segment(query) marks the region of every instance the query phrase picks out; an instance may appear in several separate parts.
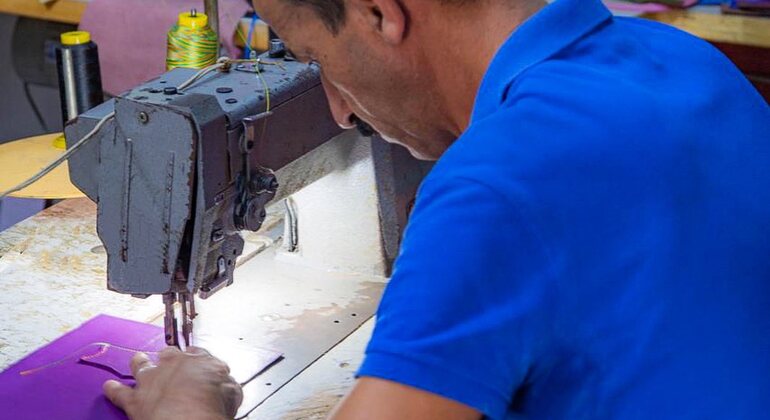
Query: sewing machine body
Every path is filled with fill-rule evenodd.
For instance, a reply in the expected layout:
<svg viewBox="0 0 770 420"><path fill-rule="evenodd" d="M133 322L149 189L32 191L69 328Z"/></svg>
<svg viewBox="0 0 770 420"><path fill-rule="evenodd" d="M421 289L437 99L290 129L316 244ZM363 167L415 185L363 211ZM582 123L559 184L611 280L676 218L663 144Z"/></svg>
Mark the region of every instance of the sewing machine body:
<svg viewBox="0 0 770 420"><path fill-rule="evenodd" d="M240 64L207 77L183 92L176 88L194 74L195 70L177 69L132 90L82 115L67 127L67 139L75 141L89 131L107 113L115 111L115 119L103 127L94 141L72 159L70 170L73 182L98 204L98 230L108 255L108 287L117 292L143 296L176 292L198 292L204 298L233 282L234 262L244 249L239 230L258 230L264 218L264 207L277 193L277 185L273 173L340 133L330 117L317 68L289 60L281 60L269 66L250 63ZM282 194L294 192L283 189Z"/></svg>
<svg viewBox="0 0 770 420"><path fill-rule="evenodd" d="M163 294L167 344L180 346L192 344L192 320L203 305L193 305L195 294L205 299L233 283L236 264L244 249L243 231L259 231L267 214L266 205L291 196L296 197L286 214L287 257L295 264L313 265L323 270L366 274L385 279L397 254L401 235L418 185L429 167L411 158L405 150L377 139L364 138L354 132L343 132L332 120L317 67L286 59L265 59L266 63L239 63L205 76L184 90L179 89L196 71L177 68L79 116L66 127L66 138L71 144L82 138L113 111L116 116L101 127L94 139L69 161L72 182L97 204L97 231L107 253L107 286L110 290L143 298ZM330 348L326 335L302 352L307 361ZM181 303L182 322L177 322L175 302ZM371 302L359 314L371 314L376 302Z"/></svg>
<svg viewBox="0 0 770 420"><path fill-rule="evenodd" d="M184 294L218 297L198 302L194 337L282 352L284 360L244 384L243 415L261 406L267 399L294 394L289 390L277 392L300 375L373 316L397 249L419 183L430 167L411 158L405 149L350 131L341 132L331 118L317 68L281 59L281 66L263 65L260 78L248 65L204 77L181 94L172 90L194 74L193 70L176 69L127 92L83 114L69 124L65 132L70 146L114 111L116 115L69 161L71 179L95 204L67 201L25 224L36 228L6 235L12 241L23 235L37 247L4 255L0 269L9 284L25 284L29 296L45 295L45 306L14 293L5 296L18 313L32 314L42 329L17 342L0 362L8 363L97 314L104 313L143 322L158 323L160 300L121 297ZM350 380L352 366L343 371L336 364L328 371L343 372L336 385ZM355 358L361 355L367 334L357 334ZM263 209L268 211L268 221L256 234L264 218ZM271 92L269 114L265 84ZM94 213L98 237L93 232ZM244 182L246 172L253 183ZM55 276L48 268L56 265Z"/></svg>

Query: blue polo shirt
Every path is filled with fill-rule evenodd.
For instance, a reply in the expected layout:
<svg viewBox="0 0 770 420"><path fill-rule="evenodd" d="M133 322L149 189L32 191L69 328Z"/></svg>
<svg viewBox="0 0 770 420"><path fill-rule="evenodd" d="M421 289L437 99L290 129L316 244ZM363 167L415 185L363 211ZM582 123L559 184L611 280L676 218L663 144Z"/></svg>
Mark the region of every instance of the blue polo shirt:
<svg viewBox="0 0 770 420"><path fill-rule="evenodd" d="M740 72L711 45L670 27L637 19L613 18L599 0L557 0L521 25L499 50L482 82L469 128L441 158L420 189L394 273L380 304L376 327L359 375L388 379L457 400L493 418L599 419L603 418L674 419L741 419L770 417L770 108Z"/></svg>

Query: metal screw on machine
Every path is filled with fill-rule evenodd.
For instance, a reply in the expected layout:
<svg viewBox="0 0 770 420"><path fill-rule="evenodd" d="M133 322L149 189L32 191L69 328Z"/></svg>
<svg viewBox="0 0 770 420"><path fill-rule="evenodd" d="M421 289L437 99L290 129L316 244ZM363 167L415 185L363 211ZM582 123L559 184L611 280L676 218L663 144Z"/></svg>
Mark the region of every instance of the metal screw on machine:
<svg viewBox="0 0 770 420"><path fill-rule="evenodd" d="M258 231L261 227L266 217L265 205L273 198L279 185L275 175L271 172L263 170L265 172L255 171L249 179L243 182L245 184L241 192L241 203L235 206L234 223L237 229L242 230Z"/></svg>
<svg viewBox="0 0 770 420"><path fill-rule="evenodd" d="M259 181L261 190L268 191L273 193L277 191L279 184L275 176L264 176L266 177L261 177Z"/></svg>
<svg viewBox="0 0 770 420"><path fill-rule="evenodd" d="M269 51L268 53L270 58L279 58L284 56L286 52L284 44L282 40L278 39L270 39Z"/></svg>
<svg viewBox="0 0 770 420"><path fill-rule="evenodd" d="M248 200L246 212L246 216L244 219L244 227L249 230L255 232L260 229L266 215L265 211L261 203L257 199Z"/></svg>
<svg viewBox="0 0 770 420"><path fill-rule="evenodd" d="M212 232L212 242L220 242L225 239L225 235L223 231L220 229L218 229Z"/></svg>
<svg viewBox="0 0 770 420"><path fill-rule="evenodd" d="M240 147L244 157L245 165L237 181L238 198L233 219L235 227L240 230L258 231L266 217L265 206L274 196L278 188L278 182L275 175L271 170L264 168L250 168L248 156L254 147L256 140L260 138L256 131L256 126L259 121L271 115L270 111L253 116L244 118L243 122L245 130L240 142Z"/></svg>
<svg viewBox="0 0 770 420"><path fill-rule="evenodd" d="M251 194L257 195L263 193L275 193L279 186L277 179L274 174L270 173L266 173L256 177L256 179L252 179L249 183L248 187Z"/></svg>
<svg viewBox="0 0 770 420"><path fill-rule="evenodd" d="M220 256L217 261L217 277L222 277L226 276L227 272L227 268L226 263L224 257Z"/></svg>

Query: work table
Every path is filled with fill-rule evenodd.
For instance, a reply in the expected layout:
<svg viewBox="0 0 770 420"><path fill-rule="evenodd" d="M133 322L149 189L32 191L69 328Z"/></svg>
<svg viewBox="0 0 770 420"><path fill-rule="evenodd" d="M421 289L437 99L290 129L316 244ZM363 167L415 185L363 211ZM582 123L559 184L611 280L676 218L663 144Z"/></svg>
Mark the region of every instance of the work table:
<svg viewBox="0 0 770 420"><path fill-rule="evenodd" d="M236 284L201 304L203 321L240 304L250 305L252 316L236 325L226 325L231 329L243 329L244 343L286 351L284 338L305 334L304 328L314 329L313 322L328 321L348 315L347 328L354 331L278 390L269 382L273 369L277 375L283 363L287 368L298 359L291 354L246 387L263 387L257 398L268 397L248 417L276 419L324 418L351 386L374 323L362 308L373 306L385 279L362 278L357 284L350 275L341 274L314 285L300 269L286 268L270 272L272 242L263 235L249 234L245 253L236 272ZM64 201L0 233L0 279L5 288L0 297L0 370L100 313L161 325L163 307L159 296L141 300L106 290L106 258L95 230L96 206L87 199L74 199ZM258 291L262 285L274 291L279 283L287 289L285 301ZM351 318L349 311L359 311L360 318ZM338 277L343 283L334 283Z"/></svg>

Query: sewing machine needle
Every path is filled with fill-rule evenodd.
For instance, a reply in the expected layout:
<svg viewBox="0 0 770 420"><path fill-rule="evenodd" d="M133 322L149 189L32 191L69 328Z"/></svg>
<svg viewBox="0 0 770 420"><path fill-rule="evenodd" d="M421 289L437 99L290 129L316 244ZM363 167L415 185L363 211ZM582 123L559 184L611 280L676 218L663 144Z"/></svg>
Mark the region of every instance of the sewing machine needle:
<svg viewBox="0 0 770 420"><path fill-rule="evenodd" d="M165 307L164 325L166 345L179 347L180 345L178 337L177 318L176 320L174 304L176 301L176 293L167 293L163 295L163 300Z"/></svg>
<svg viewBox="0 0 770 420"><path fill-rule="evenodd" d="M191 345L192 331L192 319L194 316L193 295L190 293L180 293L180 301L182 308L182 334L185 345L185 349Z"/></svg>

